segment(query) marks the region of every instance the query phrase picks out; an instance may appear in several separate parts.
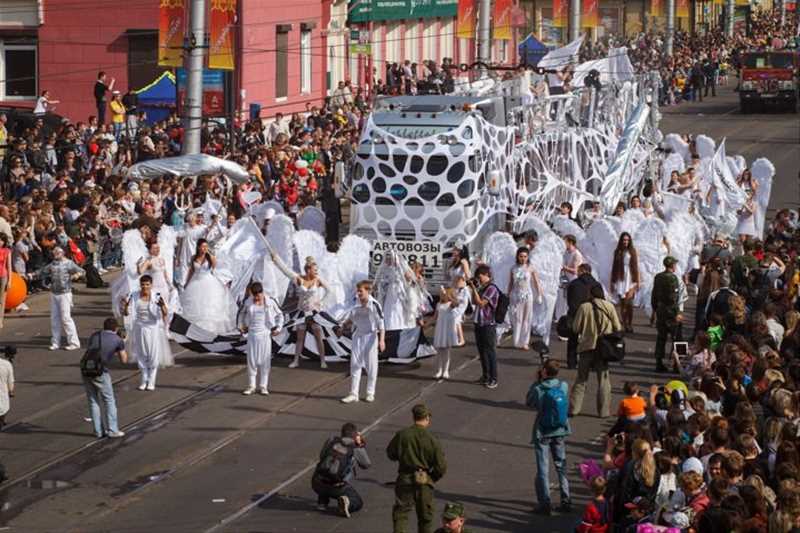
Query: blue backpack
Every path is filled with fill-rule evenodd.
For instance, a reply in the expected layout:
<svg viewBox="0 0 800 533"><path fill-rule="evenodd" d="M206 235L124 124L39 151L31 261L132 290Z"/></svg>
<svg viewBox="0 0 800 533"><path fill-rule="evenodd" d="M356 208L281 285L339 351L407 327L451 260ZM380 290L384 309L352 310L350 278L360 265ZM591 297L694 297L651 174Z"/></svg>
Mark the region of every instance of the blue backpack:
<svg viewBox="0 0 800 533"><path fill-rule="evenodd" d="M555 387L548 388L542 398L539 421L540 427L543 432L548 432L567 427L568 411L568 407L569 403L567 395L563 390L560 383Z"/></svg>

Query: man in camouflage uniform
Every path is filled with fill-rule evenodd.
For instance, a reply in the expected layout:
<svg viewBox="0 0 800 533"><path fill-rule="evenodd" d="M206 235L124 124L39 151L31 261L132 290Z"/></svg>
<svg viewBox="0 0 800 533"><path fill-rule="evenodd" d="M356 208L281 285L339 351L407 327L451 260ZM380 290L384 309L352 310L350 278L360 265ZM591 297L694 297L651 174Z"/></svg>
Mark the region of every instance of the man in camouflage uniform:
<svg viewBox="0 0 800 533"><path fill-rule="evenodd" d="M408 513L415 507L419 533L429 533L433 532L434 510L433 483L438 481L446 473L446 463L443 450L437 439L428 431L431 421L431 413L425 405L417 404L412 410L415 425L397 432L387 447L387 455L390 460L398 462L398 475L395 488L396 499L393 508L393 533L407 533Z"/></svg>
<svg viewBox="0 0 800 533"><path fill-rule="evenodd" d="M677 261L674 257L668 256L663 261L665 270L655 275L651 299L651 304L654 314L654 319L657 330L657 336L655 349L656 367L656 372L668 372L667 368L663 363L668 335L673 341L680 340L679 326L684 317L679 311L680 282L675 272Z"/></svg>
<svg viewBox="0 0 800 533"><path fill-rule="evenodd" d="M464 505L459 503L446 503L442 515L442 526L434 532L437 533L471 533L464 525L465 521Z"/></svg>

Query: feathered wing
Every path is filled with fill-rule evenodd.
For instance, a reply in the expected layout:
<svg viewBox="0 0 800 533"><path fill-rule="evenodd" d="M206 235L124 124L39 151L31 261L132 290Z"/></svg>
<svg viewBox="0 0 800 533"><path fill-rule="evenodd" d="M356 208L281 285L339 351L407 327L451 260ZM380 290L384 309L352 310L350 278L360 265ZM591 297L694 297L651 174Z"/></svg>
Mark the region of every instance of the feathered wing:
<svg viewBox="0 0 800 533"><path fill-rule="evenodd" d="M662 220L654 217L650 217L645 219L632 235L634 244L637 250L639 263L640 287L636 297L636 305L644 307L648 315L653 314L650 300L655 275L663 269L663 261L667 254L663 244L666 226Z"/></svg>
<svg viewBox="0 0 800 533"><path fill-rule="evenodd" d="M751 166L751 174L756 181L758 186L755 199L757 210L755 216L756 232L759 239L763 238L765 220L770 198L773 179L776 171L774 166L771 161L765 158L758 158Z"/></svg>
<svg viewBox="0 0 800 533"><path fill-rule="evenodd" d="M320 234L310 230L300 230L295 233L294 238L294 244L297 251L297 255L301 266L305 264L306 258L311 257L319 264L326 253L326 247L324 239Z"/></svg>
<svg viewBox="0 0 800 533"><path fill-rule="evenodd" d="M716 148L716 144L714 140L706 135L700 134L695 139L697 153L701 159L709 158L713 158L715 153Z"/></svg>
<svg viewBox="0 0 800 533"><path fill-rule="evenodd" d="M325 252L318 262L319 274L329 289L323 303L323 309L325 310L335 318L338 318L349 306L347 301L346 303L345 289L339 277L337 262L337 255L329 252Z"/></svg>
<svg viewBox="0 0 800 533"><path fill-rule="evenodd" d="M123 299L129 296L132 291L131 290L128 277L125 275L118 275L110 285L112 311L115 318L119 319L124 318L122 315L121 303Z"/></svg>
<svg viewBox="0 0 800 533"><path fill-rule="evenodd" d="M670 246L670 255L674 257L678 260L676 275L681 276L689 270L689 260L691 256L698 230L697 221L694 217L687 212L676 212L671 214L666 230Z"/></svg>
<svg viewBox="0 0 800 533"><path fill-rule="evenodd" d="M317 232L324 237L325 235L325 213L319 208L315 206L308 206L302 210L298 217L298 228L301 230L309 230Z"/></svg>
<svg viewBox="0 0 800 533"><path fill-rule="evenodd" d="M638 209L627 209L621 218L620 229L620 233L626 232L633 236L637 228L644 222L645 218L644 213Z"/></svg>
<svg viewBox="0 0 800 533"><path fill-rule="evenodd" d="M276 215L271 220L268 226L266 237L271 249L280 257L284 264L290 267L293 265L294 249L294 239L295 231L294 224L290 218L284 215ZM275 297L279 302L283 302L288 287L291 280L281 273L276 273L276 290ZM276 269L273 264L271 269Z"/></svg>
<svg viewBox="0 0 800 533"><path fill-rule="evenodd" d="M578 241L582 240L584 237L584 231L575 221L564 215L559 215L553 216L552 223L552 229L559 235L563 237L570 234L576 237Z"/></svg>
<svg viewBox="0 0 800 533"><path fill-rule="evenodd" d="M249 212L255 219L259 227L262 228L266 218L267 211L271 209L275 215L284 215L284 210L281 204L273 200L268 201L250 206Z"/></svg>
<svg viewBox="0 0 800 533"><path fill-rule="evenodd" d="M342 284L344 290L345 302L350 302L355 298L356 284L360 281L369 279L369 266L371 246L368 240L356 235L348 235L343 240L336 255L338 272L338 277Z"/></svg>
<svg viewBox="0 0 800 533"><path fill-rule="evenodd" d="M587 230L584 239L578 242L578 247L587 262L591 265L594 276L602 285L606 294L610 294L610 279L614 253L618 240L618 235L613 225L605 219L595 221Z"/></svg>
<svg viewBox="0 0 800 533"><path fill-rule="evenodd" d="M677 171L680 173L684 172L685 168L685 163L682 155L676 153L672 153L665 158L662 164L662 178L661 182L662 186L662 190L666 190L666 189L670 182L670 176L673 171Z"/></svg>
<svg viewBox="0 0 800 533"><path fill-rule="evenodd" d="M544 342L549 345L549 334L555 309L560 280L560 275L565 245L562 239L546 226L539 231L539 241L530 255L530 261L537 273L542 291L542 303L534 302L532 330L537 334L543 337Z"/></svg>
<svg viewBox="0 0 800 533"><path fill-rule="evenodd" d="M263 257L268 254L268 250L260 231L251 217L244 217L236 222L230 231L228 237L223 243L217 256L216 276L224 283L230 283L230 294L238 301L243 299L248 285L259 267L263 267Z"/></svg>
<svg viewBox="0 0 800 533"><path fill-rule="evenodd" d="M173 274L175 251L177 244L177 235L174 228L171 226L165 224L159 229L158 236L158 240L160 251L160 256L164 259L167 276L170 281L174 279Z"/></svg>
<svg viewBox="0 0 800 533"><path fill-rule="evenodd" d="M680 135L673 133L665 135L664 141L674 152L680 154L686 164L689 164L691 160L691 156L688 143L685 142Z"/></svg>
<svg viewBox="0 0 800 533"><path fill-rule="evenodd" d="M495 232L486 240L484 251L484 258L486 262L491 268L493 281L503 292L507 292L510 278L510 274L515 262L517 246L513 238L509 233L503 232Z"/></svg>
<svg viewBox="0 0 800 533"><path fill-rule="evenodd" d="M124 271L123 274L127 279L127 283L121 286L127 287L129 293L139 289L137 266L140 260L148 255L147 247L138 229L126 230L123 235L122 242L122 247ZM127 294L123 294L122 297L127 296Z"/></svg>

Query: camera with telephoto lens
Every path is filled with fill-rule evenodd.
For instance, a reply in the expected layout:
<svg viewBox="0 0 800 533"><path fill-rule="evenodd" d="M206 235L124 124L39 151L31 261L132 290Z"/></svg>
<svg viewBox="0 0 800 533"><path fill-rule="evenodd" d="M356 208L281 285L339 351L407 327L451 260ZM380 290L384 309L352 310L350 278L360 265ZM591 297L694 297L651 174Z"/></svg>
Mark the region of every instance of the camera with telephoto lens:
<svg viewBox="0 0 800 533"><path fill-rule="evenodd" d="M3 350L3 357L11 363L13 364L15 358L17 353L16 347L7 345Z"/></svg>

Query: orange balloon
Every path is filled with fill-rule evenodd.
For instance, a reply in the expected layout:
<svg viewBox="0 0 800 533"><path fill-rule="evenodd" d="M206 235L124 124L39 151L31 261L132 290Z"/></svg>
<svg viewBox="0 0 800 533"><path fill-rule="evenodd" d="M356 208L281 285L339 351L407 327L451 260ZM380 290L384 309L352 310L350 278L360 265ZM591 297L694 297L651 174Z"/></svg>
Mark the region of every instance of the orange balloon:
<svg viewBox="0 0 800 533"><path fill-rule="evenodd" d="M15 308L25 301L27 294L27 285L25 279L15 272L11 273L9 286L6 293L5 310L8 311Z"/></svg>

